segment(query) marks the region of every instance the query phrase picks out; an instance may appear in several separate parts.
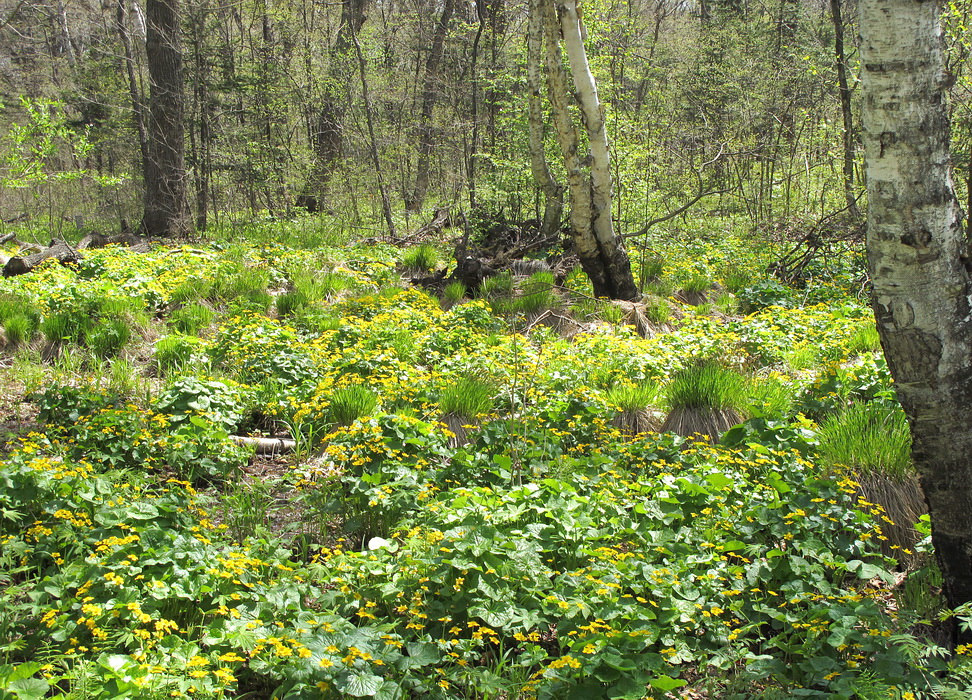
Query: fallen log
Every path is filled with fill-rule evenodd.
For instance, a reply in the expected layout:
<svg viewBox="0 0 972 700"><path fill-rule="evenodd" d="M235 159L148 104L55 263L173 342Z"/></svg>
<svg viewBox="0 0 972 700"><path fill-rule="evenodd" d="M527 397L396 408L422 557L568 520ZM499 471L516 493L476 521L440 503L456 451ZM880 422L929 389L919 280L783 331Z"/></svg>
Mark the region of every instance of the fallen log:
<svg viewBox="0 0 972 700"><path fill-rule="evenodd" d="M240 445L254 447L256 454L269 455L285 454L294 451L297 443L293 440L282 438L250 437L242 436L230 436L230 440Z"/></svg>
<svg viewBox="0 0 972 700"><path fill-rule="evenodd" d="M39 252L25 256L15 256L9 259L3 268L3 277L11 277L31 272L48 259L55 258L62 264L70 264L79 262L82 258L78 251L64 241L52 240L47 248Z"/></svg>

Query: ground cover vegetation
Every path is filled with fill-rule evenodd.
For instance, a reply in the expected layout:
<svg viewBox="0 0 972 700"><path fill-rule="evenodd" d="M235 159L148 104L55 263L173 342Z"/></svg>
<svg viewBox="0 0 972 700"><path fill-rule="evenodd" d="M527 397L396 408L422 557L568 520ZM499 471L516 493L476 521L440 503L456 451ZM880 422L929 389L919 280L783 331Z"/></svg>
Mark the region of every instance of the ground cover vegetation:
<svg viewBox="0 0 972 700"><path fill-rule="evenodd" d="M651 335L591 306L579 332L531 323L544 311L513 303L537 292L536 277L509 278L467 295L439 298L402 283L420 258L435 266L435 254L383 245L265 246L223 238L191 248L177 245L140 253L116 246L88 252L80 266L47 263L32 274L0 281L7 363L7 445L1 465L0 689L11 698L233 697L334 698L965 697L972 660L942 648L936 575L892 384L873 337L873 319L842 272L798 292L755 277L732 298L751 313L733 315L665 298L671 317ZM710 282L722 288L758 246L721 237L717 245L671 250L655 274L674 289L704 247ZM296 442L289 456L255 456L232 435L285 435ZM546 289L560 312L587 300L583 275ZM280 301L301 290L300 304Z"/></svg>
<svg viewBox="0 0 972 700"><path fill-rule="evenodd" d="M965 698L972 687L972 649L952 635L972 626L972 610L945 610L907 428L873 322L864 254L858 39L854 3L676 2L565 2L582 46L563 44L545 1L545 27L533 24L525 6L501 2L242 2L130 0L96 4L0 0L0 242L3 258L92 234L168 233L152 246L87 248L65 266L52 259L0 285L0 698L518 698ZM566 236L565 183L579 204L595 169L612 228L631 258L637 303L598 298ZM954 180L972 210L969 3L959 0L943 7ZM580 49L601 98L580 129L556 92L562 55ZM149 46L174 58L162 75Z"/></svg>

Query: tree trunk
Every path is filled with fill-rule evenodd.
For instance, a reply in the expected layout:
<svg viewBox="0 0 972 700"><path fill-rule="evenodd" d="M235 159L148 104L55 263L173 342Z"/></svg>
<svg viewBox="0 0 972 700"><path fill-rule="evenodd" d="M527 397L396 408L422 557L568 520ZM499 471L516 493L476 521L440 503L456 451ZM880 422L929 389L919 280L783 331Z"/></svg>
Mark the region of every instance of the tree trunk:
<svg viewBox="0 0 972 700"><path fill-rule="evenodd" d="M344 0L341 4L341 19L334 45L331 50L328 74L320 100L313 140L316 160L312 177L314 181L312 188L319 196L325 195L330 174L343 152L343 135L348 99L348 86L352 80L350 57L357 37L366 20L370 0Z"/></svg>
<svg viewBox="0 0 972 700"><path fill-rule="evenodd" d="M149 160L148 145L149 139L145 123L142 88L138 79L132 41L129 31L128 13L127 8L129 0L117 0L115 22L123 50L122 60L127 78L129 93L140 151L141 161L144 173L145 163Z"/></svg>
<svg viewBox="0 0 972 700"><path fill-rule="evenodd" d="M969 244L963 233L960 208L954 192L949 157L949 126L944 96L945 75L942 60L942 41L938 3L909 0L860 0L861 20L865 145L869 207L867 247L877 325L900 400L908 416L913 440L913 456L932 517L933 539L949 607L972 601L972 366L972 287L969 270Z"/></svg>
<svg viewBox="0 0 972 700"><path fill-rule="evenodd" d="M532 175L544 196L544 210L540 230L542 238L549 238L560 226L563 213L563 199L564 187L557 182L549 166L545 153L544 143L543 114L541 99L541 84L543 33L541 14L539 5L541 0L531 0L528 22L527 47L527 90L530 158Z"/></svg>
<svg viewBox="0 0 972 700"><path fill-rule="evenodd" d="M608 296L613 299L636 300L640 295L632 275L628 256L613 227L613 185L604 106L599 100L596 84L589 65L585 49L582 28L576 0L563 0L558 8L563 36L578 101L588 137L591 158L592 228L597 242L602 264L605 268L610 285Z"/></svg>
<svg viewBox="0 0 972 700"><path fill-rule="evenodd" d="M431 164L431 156L436 143L433 122L433 111L437 101L439 77L446 36L455 8L456 0L445 0L435 31L426 64L423 86L422 103L418 133L419 139L419 148L414 189L406 205L408 211L419 211L423 204L428 190Z"/></svg>
<svg viewBox="0 0 972 700"><path fill-rule="evenodd" d="M598 101L596 89L587 61L574 0L554 8L554 0L539 0L545 37L549 95L557 137L564 158L570 199L570 220L573 245L583 268L591 280L595 296L634 301L640 295L631 273L630 264L621 241L614 233L612 217L610 160L602 106ZM583 157L580 151L580 138L569 112L567 75L563 65L560 42L561 32L564 37L581 111L587 130L590 152Z"/></svg>
<svg viewBox="0 0 972 700"><path fill-rule="evenodd" d="M179 0L148 0L146 6L147 25L146 38L146 51L150 80L150 106L149 157L145 169L145 192L142 228L145 234L151 236L188 236L192 228L186 190L186 175L184 161L184 110L183 65L181 50Z"/></svg>
<svg viewBox="0 0 972 700"><path fill-rule="evenodd" d="M843 124L843 164L842 168L845 197L849 212L856 218L861 217L854 188L854 175L855 145L853 121L851 102L851 92L848 85L846 57L844 47L844 25L841 10L841 0L830 0L831 16L835 32L834 52Z"/></svg>

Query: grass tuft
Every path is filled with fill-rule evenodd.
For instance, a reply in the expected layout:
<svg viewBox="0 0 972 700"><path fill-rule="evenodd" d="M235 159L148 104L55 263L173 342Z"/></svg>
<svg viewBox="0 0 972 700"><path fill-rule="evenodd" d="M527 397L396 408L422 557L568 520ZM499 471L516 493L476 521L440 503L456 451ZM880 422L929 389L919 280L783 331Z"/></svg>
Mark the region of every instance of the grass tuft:
<svg viewBox="0 0 972 700"><path fill-rule="evenodd" d="M373 414L378 404L378 396L370 390L361 386L350 386L334 390L331 397L329 409L329 418L336 424L342 426L348 426L360 418Z"/></svg>

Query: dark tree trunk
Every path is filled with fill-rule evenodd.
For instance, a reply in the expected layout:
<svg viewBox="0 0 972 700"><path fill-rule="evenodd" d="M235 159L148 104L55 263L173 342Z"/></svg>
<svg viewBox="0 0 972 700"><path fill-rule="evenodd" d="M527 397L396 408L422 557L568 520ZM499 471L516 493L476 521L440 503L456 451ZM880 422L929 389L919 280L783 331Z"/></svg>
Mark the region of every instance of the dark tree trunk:
<svg viewBox="0 0 972 700"><path fill-rule="evenodd" d="M186 176L184 161L184 108L183 65L181 49L179 0L148 0L146 4L147 31L146 36L146 51L150 80L150 108L149 155L145 169L145 192L142 231L149 236L184 236L191 232L192 226L187 197Z"/></svg>
<svg viewBox="0 0 972 700"><path fill-rule="evenodd" d="M851 101L851 92L848 85L846 57L844 47L844 24L841 11L841 0L830 0L831 16L835 32L835 60L843 124L843 163L842 168L845 197L849 211L856 219L860 216L854 186L855 139Z"/></svg>

